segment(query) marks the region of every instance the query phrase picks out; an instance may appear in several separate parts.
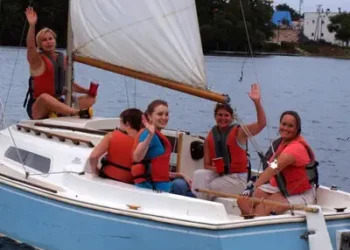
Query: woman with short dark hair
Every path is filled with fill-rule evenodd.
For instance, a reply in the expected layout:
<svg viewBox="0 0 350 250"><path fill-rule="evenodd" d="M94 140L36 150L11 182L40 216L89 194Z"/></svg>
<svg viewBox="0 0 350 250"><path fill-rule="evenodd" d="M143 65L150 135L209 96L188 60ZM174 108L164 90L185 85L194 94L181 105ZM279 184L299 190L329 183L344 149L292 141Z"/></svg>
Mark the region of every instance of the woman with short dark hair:
<svg viewBox="0 0 350 250"><path fill-rule="evenodd" d="M132 158L132 151L134 143L134 140L142 126L142 111L135 108L131 108L123 111L120 115L120 126L115 131L108 133L94 149L91 153L89 158L90 166L94 173L98 173L101 177L105 177L126 183L133 184L133 178L131 174ZM100 170L98 170L98 159L107 152L107 156L102 161L102 166Z"/></svg>

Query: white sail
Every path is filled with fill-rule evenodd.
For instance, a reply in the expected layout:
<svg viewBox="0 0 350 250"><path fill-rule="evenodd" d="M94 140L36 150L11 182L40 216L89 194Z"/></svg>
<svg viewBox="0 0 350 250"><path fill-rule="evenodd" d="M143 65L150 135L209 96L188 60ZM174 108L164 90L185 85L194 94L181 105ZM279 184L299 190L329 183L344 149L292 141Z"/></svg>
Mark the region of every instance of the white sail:
<svg viewBox="0 0 350 250"><path fill-rule="evenodd" d="M154 75L158 77L176 81L201 88L206 88L206 80L203 56L196 10L195 0L76 0L71 0L70 11L74 40L73 52L79 55L96 59L137 71Z"/></svg>

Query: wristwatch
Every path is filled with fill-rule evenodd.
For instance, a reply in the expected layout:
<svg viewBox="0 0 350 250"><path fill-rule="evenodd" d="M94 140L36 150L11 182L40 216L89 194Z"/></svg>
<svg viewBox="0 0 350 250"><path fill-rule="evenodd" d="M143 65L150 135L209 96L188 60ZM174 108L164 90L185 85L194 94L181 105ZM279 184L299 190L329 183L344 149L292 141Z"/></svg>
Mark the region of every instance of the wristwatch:
<svg viewBox="0 0 350 250"><path fill-rule="evenodd" d="M275 159L271 164L270 162L269 167L271 167L273 169L277 169L278 168L277 159Z"/></svg>

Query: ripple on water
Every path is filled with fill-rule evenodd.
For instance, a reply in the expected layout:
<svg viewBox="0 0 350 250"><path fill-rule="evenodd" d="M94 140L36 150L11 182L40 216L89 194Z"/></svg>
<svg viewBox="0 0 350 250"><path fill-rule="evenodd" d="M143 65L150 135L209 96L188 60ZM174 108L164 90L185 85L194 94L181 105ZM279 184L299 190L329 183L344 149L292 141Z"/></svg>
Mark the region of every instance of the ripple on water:
<svg viewBox="0 0 350 250"><path fill-rule="evenodd" d="M346 121L334 121L338 124L348 124L348 122Z"/></svg>
<svg viewBox="0 0 350 250"><path fill-rule="evenodd" d="M311 123L314 124L320 124L322 122L315 120L311 120Z"/></svg>
<svg viewBox="0 0 350 250"><path fill-rule="evenodd" d="M344 138L339 138L338 136L337 140L342 141L350 141L350 137Z"/></svg>
<svg viewBox="0 0 350 250"><path fill-rule="evenodd" d="M338 148L327 148L319 147L315 149L318 151L332 152L341 153L339 152L343 152L345 151Z"/></svg>
<svg viewBox="0 0 350 250"><path fill-rule="evenodd" d="M335 164L335 162L331 160L320 160L320 163L333 164ZM338 172L338 170L335 171Z"/></svg>

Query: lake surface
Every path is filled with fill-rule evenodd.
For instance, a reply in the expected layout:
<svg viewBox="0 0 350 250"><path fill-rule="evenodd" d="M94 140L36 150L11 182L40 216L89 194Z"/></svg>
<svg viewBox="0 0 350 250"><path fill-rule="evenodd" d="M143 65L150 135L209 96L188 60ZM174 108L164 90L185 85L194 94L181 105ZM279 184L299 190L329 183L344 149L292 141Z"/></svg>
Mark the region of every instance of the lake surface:
<svg viewBox="0 0 350 250"><path fill-rule="evenodd" d="M248 95L251 83L259 81L262 92L262 100L268 119L268 126L255 139L261 149L265 151L268 147L270 139L276 138L280 114L286 110L295 110L300 114L302 121L302 133L313 148L320 165L320 183L327 186L336 185L345 191L350 191L350 168L349 163L350 157L350 88L349 84L350 66L349 60L302 57L280 57L276 56L256 58L252 60L241 57L219 57L207 56L205 60L208 85L211 89L221 93L229 94L232 104L237 110L238 116L246 123L254 122L256 118L255 108ZM95 116L116 117L126 108L135 106L144 111L150 101L160 98L168 101L170 110L169 128L191 131L195 134L205 135L214 124L213 111L215 103L205 100L108 72L76 63L75 68L75 78L78 83L88 86L91 80L95 79L100 82L98 100L94 107ZM27 91L29 70L24 49L0 47L0 99L5 107L5 127L27 118L27 114L22 106L25 95ZM253 148L250 143L253 167L258 168L258 160ZM243 81L239 83L243 61Z"/></svg>
<svg viewBox="0 0 350 250"><path fill-rule="evenodd" d="M209 56L205 58L208 86L215 91L228 94L231 98L231 104L235 107L240 118L246 123L254 122L256 118L255 108L247 94L250 89L251 83L259 81L262 92L262 100L268 119L268 126L255 139L262 150L266 150L270 139L276 138L280 114L286 110L295 110L300 114L302 121L302 133L313 148L320 164L320 183L326 185L337 185L346 191L350 191L350 169L349 164L350 138L350 88L349 84L350 66L350 60L302 57L280 57L276 56L255 58L246 60L242 57L215 57ZM123 109L136 106L144 111L150 101L157 98L161 98L168 101L170 109L170 119L168 127L192 132L196 134L205 135L214 124L213 111L215 103L175 91L167 89L81 64L75 63L75 80L81 84L88 86L91 79L97 79L100 83L98 100L94 107L95 116L117 117ZM26 50L15 48L2 48L0 50L0 98L4 106L6 101L5 118L6 126L27 118L25 110L22 106L28 84L28 65L26 59ZM253 165L257 167L256 155L251 144L250 149L253 160ZM243 81L239 82L242 67L244 60L243 75Z"/></svg>

